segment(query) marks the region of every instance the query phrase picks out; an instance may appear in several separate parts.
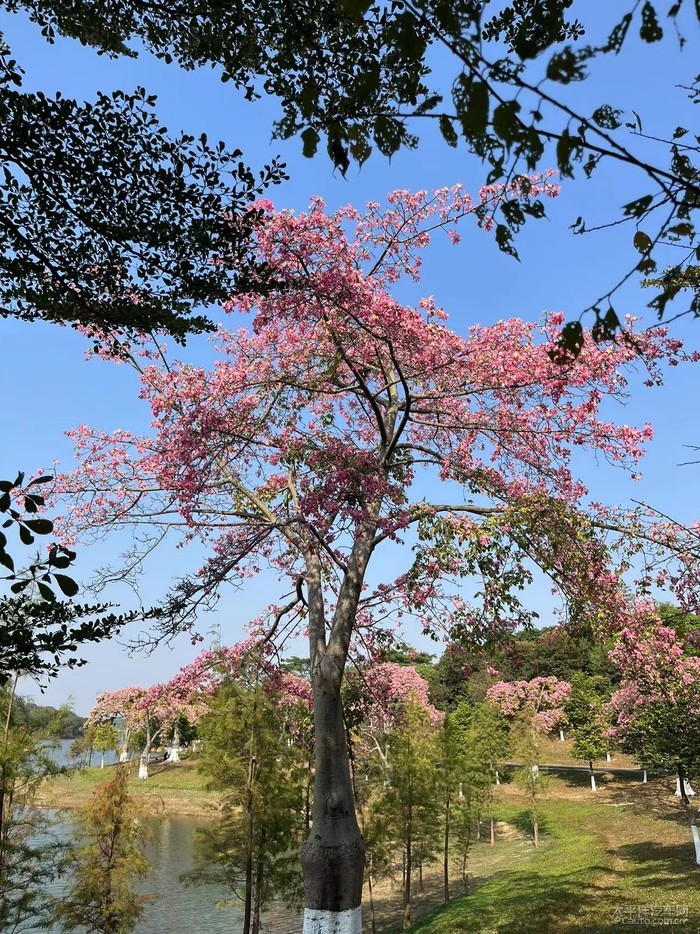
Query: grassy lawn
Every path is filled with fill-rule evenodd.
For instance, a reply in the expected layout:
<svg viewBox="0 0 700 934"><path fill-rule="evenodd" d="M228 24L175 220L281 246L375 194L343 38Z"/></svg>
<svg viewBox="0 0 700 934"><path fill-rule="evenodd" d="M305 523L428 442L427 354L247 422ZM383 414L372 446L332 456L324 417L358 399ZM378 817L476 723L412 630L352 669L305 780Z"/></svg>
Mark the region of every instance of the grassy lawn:
<svg viewBox="0 0 700 934"><path fill-rule="evenodd" d="M492 934L499 931L514 934L604 934L664 926L673 931L700 932L700 869L695 864L687 817L669 793L668 782L644 784L608 781L595 797L578 783L553 778L548 799L541 804L541 848L531 847L525 859L519 852L511 865L499 869L482 881L471 896L460 899L420 920L412 929L423 934ZM528 816L518 790L503 785L498 806L498 818L517 828L528 829ZM686 922L670 925L666 919L678 920L676 906L688 911Z"/></svg>
<svg viewBox="0 0 700 934"><path fill-rule="evenodd" d="M570 752L572 743L568 738L563 743L557 738L550 736L542 741L542 761L549 764L570 765L587 767L588 763L573 757ZM594 767L602 769L607 767L614 768L639 768L633 758L621 752L613 751L612 756L612 761L608 764L605 758L594 760Z"/></svg>
<svg viewBox="0 0 700 934"><path fill-rule="evenodd" d="M148 780L137 779L138 761L132 760L130 774L130 789L135 799L144 803L149 811L171 814L200 815L208 814L217 801L216 794L206 791L204 779L198 771L196 758L184 760L177 764L161 763L150 763ZM79 771L47 781L41 790L39 798L40 804L46 807L65 808L79 807L87 802L95 786L110 777L111 765L102 769L95 767Z"/></svg>

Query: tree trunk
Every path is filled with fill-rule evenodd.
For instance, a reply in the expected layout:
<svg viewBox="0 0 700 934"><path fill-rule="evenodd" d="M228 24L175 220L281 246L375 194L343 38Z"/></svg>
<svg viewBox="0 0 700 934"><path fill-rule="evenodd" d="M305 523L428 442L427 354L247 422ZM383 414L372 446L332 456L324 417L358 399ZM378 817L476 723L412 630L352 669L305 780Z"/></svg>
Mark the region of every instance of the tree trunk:
<svg viewBox="0 0 700 934"><path fill-rule="evenodd" d="M180 738L179 725L176 724L174 729L172 745L168 757L168 761L173 762L180 762Z"/></svg>
<svg viewBox="0 0 700 934"><path fill-rule="evenodd" d="M257 863L255 883L255 895L253 917L252 930L251 934L260 934L261 911L264 887L263 868L263 857L261 853Z"/></svg>
<svg viewBox="0 0 700 934"><path fill-rule="evenodd" d="M691 805L688 795L683 771L680 768L678 771L676 796L680 796L683 802L687 806Z"/></svg>
<svg viewBox="0 0 700 934"><path fill-rule="evenodd" d="M373 896L372 875L371 870L367 874L367 880L370 910L371 934L377 934L375 911Z"/></svg>
<svg viewBox="0 0 700 934"><path fill-rule="evenodd" d="M538 828L538 822L536 816L533 819L533 837L534 847L538 847L539 843Z"/></svg>
<svg viewBox="0 0 700 934"><path fill-rule="evenodd" d="M444 843L443 854L443 899L444 905L448 905L450 896L449 889L449 849L450 827L450 803L449 798L446 802L445 815Z"/></svg>
<svg viewBox="0 0 700 934"><path fill-rule="evenodd" d="M559 737L561 742L563 742L565 741L565 737L563 729L560 729L559 732Z"/></svg>
<svg viewBox="0 0 700 934"><path fill-rule="evenodd" d="M590 776L591 790L596 793L596 784L593 767L593 763L591 759L589 762Z"/></svg>
<svg viewBox="0 0 700 934"><path fill-rule="evenodd" d="M490 846L494 847L495 843L495 825L494 818L492 815L490 818Z"/></svg>
<svg viewBox="0 0 700 934"><path fill-rule="evenodd" d="M139 764L138 779L149 779L148 764L148 752L141 755L139 760Z"/></svg>
<svg viewBox="0 0 700 934"><path fill-rule="evenodd" d="M356 818L340 692L340 676L328 678L322 662L311 676L314 698L314 740L315 764L312 829L310 835L302 849L301 855L305 892L305 902L303 934L362 934L361 903L364 864L364 845Z"/></svg>
<svg viewBox="0 0 700 934"><path fill-rule="evenodd" d="M249 750L249 762L246 792L246 840L245 873L244 910L243 930L242 934L250 934L251 926L253 890L253 864L254 834L253 787L255 761Z"/></svg>
<svg viewBox="0 0 700 934"><path fill-rule="evenodd" d="M647 771L645 768L643 771L643 777L642 781L643 783L647 783Z"/></svg>
<svg viewBox="0 0 700 934"><path fill-rule="evenodd" d="M424 890L423 869L423 860L422 855L418 861L419 879L419 893L424 893L425 889Z"/></svg>
<svg viewBox="0 0 700 934"><path fill-rule="evenodd" d="M125 726L123 738L122 745L119 756L119 762L124 763L128 761L128 746L130 735L130 730L128 726Z"/></svg>
<svg viewBox="0 0 700 934"><path fill-rule="evenodd" d="M101 769L104 769L104 751L102 751L101 754Z"/></svg>
<svg viewBox="0 0 700 934"><path fill-rule="evenodd" d="M412 845L410 827L406 842L406 866L405 881L403 897L403 929L405 930L411 927L411 895Z"/></svg>

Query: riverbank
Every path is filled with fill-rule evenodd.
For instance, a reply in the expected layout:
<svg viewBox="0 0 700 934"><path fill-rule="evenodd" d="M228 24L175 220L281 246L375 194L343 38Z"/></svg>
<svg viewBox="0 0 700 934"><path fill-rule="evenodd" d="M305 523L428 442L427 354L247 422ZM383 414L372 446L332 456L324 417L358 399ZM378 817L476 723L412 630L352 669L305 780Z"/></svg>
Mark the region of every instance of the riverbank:
<svg viewBox="0 0 700 934"><path fill-rule="evenodd" d="M154 814L197 816L209 816L216 811L219 799L217 793L207 790L205 779L199 772L197 758L193 757L177 763L159 762L149 764L149 779L138 780L138 760L133 760L130 764L129 788L131 795L147 809L147 813ZM94 788L109 777L113 764L104 768L94 767L75 771L46 781L39 792L38 801L39 806L58 810L80 808L88 802Z"/></svg>

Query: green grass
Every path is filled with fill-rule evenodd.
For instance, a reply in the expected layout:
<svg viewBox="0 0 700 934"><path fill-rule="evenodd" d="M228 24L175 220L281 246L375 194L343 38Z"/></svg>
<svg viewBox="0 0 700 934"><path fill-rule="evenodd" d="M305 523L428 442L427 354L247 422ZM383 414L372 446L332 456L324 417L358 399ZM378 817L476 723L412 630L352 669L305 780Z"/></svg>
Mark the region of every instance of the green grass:
<svg viewBox="0 0 700 934"><path fill-rule="evenodd" d="M197 757L176 764L162 763L152 763L149 767L149 777L146 781L137 779L138 761L130 763L130 791L134 798L142 802L156 813L199 815L209 813L217 800L216 795L206 790L205 779L197 768ZM69 808L80 807L88 801L96 785L110 777L111 767L93 767L49 780L42 787L39 800L44 807Z"/></svg>
<svg viewBox="0 0 700 934"><path fill-rule="evenodd" d="M675 931L696 932L700 930L700 869L696 868L688 825L678 819L680 813L671 805L664 815L646 813L638 806L618 807L615 802L552 799L542 804L541 846L485 880L472 895L457 900L418 922L412 930L426 934L493 934L498 931L513 934L606 934L663 925L659 917L656 925L638 923L654 919L654 911L677 905L688 909L688 923L667 927ZM502 800L497 811L499 818L521 828L527 826L527 815L520 801Z"/></svg>

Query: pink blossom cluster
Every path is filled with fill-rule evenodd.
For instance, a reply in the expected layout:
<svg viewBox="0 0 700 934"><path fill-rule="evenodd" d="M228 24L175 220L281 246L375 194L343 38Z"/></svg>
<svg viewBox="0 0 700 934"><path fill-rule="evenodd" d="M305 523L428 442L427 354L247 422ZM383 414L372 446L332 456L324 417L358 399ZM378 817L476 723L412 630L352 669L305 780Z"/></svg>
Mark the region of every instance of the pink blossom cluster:
<svg viewBox="0 0 700 934"><path fill-rule="evenodd" d="M488 689L486 698L497 705L505 716L512 719L524 711L531 711L535 728L547 734L565 722L565 704L571 692L571 683L553 676L549 677L537 677L529 681L500 681Z"/></svg>
<svg viewBox="0 0 700 934"><path fill-rule="evenodd" d="M401 723L406 703L410 701L419 705L427 714L431 723L440 723L445 715L436 709L430 702L427 682L412 666L393 663L381 663L366 667L359 674L350 674L351 681L359 681L358 686L360 699L357 703L360 709L354 713L360 713L367 729L373 732L387 732Z"/></svg>
<svg viewBox="0 0 700 934"><path fill-rule="evenodd" d="M634 718L635 714L644 704L656 702L682 703L691 715L700 716L700 657L686 654L686 644L673 628L660 619L653 604L649 601L636 604L632 609L618 635L610 657L623 674L620 688L611 696L610 707L614 723L610 734L618 738L624 737L625 731Z"/></svg>

